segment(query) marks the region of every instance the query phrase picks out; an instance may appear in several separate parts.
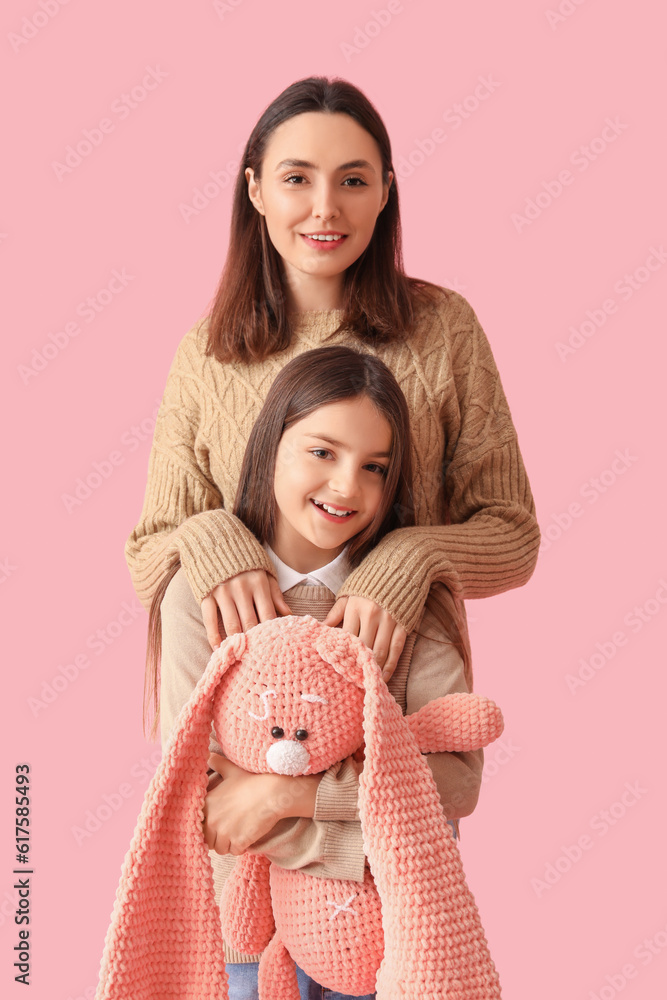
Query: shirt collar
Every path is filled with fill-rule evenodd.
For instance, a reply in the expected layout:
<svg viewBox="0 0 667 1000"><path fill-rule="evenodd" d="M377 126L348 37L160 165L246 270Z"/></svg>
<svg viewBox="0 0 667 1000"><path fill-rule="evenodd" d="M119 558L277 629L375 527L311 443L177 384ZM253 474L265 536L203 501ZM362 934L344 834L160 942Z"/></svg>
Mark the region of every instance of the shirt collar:
<svg viewBox="0 0 667 1000"><path fill-rule="evenodd" d="M347 555L348 546L347 545L337 557L324 566L305 574L297 571L282 561L266 542L264 547L276 570L278 585L283 593L290 589L298 584L307 585L323 585L336 594L351 572L351 568Z"/></svg>

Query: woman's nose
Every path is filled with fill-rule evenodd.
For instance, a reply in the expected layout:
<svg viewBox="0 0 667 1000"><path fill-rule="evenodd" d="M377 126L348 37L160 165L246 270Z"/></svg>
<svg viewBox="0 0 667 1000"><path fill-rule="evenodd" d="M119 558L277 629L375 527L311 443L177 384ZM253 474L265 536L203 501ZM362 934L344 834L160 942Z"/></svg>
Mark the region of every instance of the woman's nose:
<svg viewBox="0 0 667 1000"><path fill-rule="evenodd" d="M314 194L313 207L312 213L314 217L324 222L336 217L339 213L336 200L334 188L330 185L326 184L317 187Z"/></svg>

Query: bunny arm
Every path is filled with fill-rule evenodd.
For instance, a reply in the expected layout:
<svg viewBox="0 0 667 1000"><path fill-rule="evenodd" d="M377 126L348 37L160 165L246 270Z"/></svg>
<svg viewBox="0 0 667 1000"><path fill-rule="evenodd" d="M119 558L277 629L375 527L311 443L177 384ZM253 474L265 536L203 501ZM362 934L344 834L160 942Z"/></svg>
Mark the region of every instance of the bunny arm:
<svg viewBox="0 0 667 1000"><path fill-rule="evenodd" d="M406 721L415 738L422 753L429 753L441 751L455 751L462 752L483 748L501 735L504 725L501 711L495 703L488 699L473 693L457 692L434 700L416 712L406 717Z"/></svg>

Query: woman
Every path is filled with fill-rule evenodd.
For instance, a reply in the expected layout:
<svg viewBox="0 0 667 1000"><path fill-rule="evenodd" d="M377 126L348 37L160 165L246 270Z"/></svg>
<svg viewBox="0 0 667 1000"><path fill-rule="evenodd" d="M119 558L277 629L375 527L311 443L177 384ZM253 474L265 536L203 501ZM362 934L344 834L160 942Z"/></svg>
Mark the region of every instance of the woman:
<svg viewBox="0 0 667 1000"><path fill-rule="evenodd" d="M357 634L370 647L388 679L396 665L406 637L418 622L431 584L441 581L457 600L490 596L524 584L534 571L540 539L534 504L509 410L489 344L470 305L456 293L407 277L403 271L398 196L388 135L376 110L356 88L343 81L312 78L290 85L264 112L249 138L236 180L228 255L211 315L185 335L173 362L156 425L143 512L125 550L136 593L147 607L168 567L179 558L202 614L212 649L219 643L218 608L227 635L287 611L265 550L231 512L246 442L271 381L283 364L299 352L328 343L350 343L377 354L395 374L407 398L412 420L416 525L391 531L347 578L326 621Z"/></svg>

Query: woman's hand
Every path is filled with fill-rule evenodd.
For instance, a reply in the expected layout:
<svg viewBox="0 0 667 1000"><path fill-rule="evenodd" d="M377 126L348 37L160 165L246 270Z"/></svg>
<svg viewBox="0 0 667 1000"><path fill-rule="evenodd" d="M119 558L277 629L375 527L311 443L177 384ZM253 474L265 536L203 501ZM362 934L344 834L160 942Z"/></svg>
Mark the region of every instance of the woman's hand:
<svg viewBox="0 0 667 1000"><path fill-rule="evenodd" d="M259 839L269 833L279 820L289 816L313 816L315 799L321 775L312 775L293 777L274 774L251 774L218 754L211 754L208 763L223 779L215 784L216 775L212 775L204 805L204 835L207 846L219 854L239 855Z"/></svg>
<svg viewBox="0 0 667 1000"><path fill-rule="evenodd" d="M382 672L383 680L387 683L395 670L407 636L406 630L396 622L394 618L372 600L357 596L338 598L324 622L325 625L334 627L342 621L342 629L358 636L371 650Z"/></svg>
<svg viewBox="0 0 667 1000"><path fill-rule="evenodd" d="M202 615L209 643L213 651L222 643L218 625L218 608L220 608L224 630L227 636L246 631L261 622L272 619L280 615L291 615L291 610L285 601L275 578L270 576L264 569L242 572L215 587L204 599L201 605Z"/></svg>

